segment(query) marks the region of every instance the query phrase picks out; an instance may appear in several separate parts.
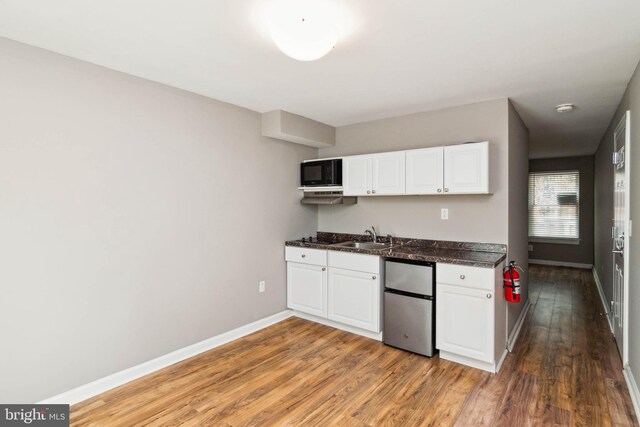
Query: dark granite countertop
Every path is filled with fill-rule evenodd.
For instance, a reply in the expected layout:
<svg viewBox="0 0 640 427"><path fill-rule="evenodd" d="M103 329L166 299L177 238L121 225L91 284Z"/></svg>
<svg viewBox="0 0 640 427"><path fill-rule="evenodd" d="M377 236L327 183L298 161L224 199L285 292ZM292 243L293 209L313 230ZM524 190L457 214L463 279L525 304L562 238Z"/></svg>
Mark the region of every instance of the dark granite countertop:
<svg viewBox="0 0 640 427"><path fill-rule="evenodd" d="M349 241L371 241L371 237L364 235L338 233L318 232L315 238L311 241L294 240L285 242L285 246L291 246L369 254L391 259L405 259L493 268L500 264L506 257L506 245L500 244L445 241L393 237L393 247L386 249L364 249L336 246L332 244ZM380 237L377 241L388 242L387 237Z"/></svg>

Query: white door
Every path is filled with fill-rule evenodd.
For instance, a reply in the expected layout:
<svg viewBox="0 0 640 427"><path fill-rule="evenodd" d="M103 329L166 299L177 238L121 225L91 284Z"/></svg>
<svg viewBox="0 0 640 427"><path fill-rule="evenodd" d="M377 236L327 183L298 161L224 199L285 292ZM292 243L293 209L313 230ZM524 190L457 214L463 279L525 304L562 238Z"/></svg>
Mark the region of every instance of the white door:
<svg viewBox="0 0 640 427"><path fill-rule="evenodd" d="M353 196L370 195L372 188L372 155L363 155L361 156L351 156L343 158L343 195Z"/></svg>
<svg viewBox="0 0 640 427"><path fill-rule="evenodd" d="M329 268L328 287L328 319L375 332L380 332L380 279L378 274L367 273L336 268Z"/></svg>
<svg viewBox="0 0 640 427"><path fill-rule="evenodd" d="M481 142L479 143L471 143L444 147L444 193L460 194L489 193L488 182L488 142Z"/></svg>
<svg viewBox="0 0 640 427"><path fill-rule="evenodd" d="M628 241L630 237L629 232L629 175L630 171L628 161L630 157L629 149L630 121L630 113L628 110L615 130L614 137L614 204L613 208L614 214L612 231L613 247L613 274L614 298L612 310L614 333L619 351L624 365L628 360L628 353L626 349L627 338L628 300L628 273L629 245Z"/></svg>
<svg viewBox="0 0 640 427"><path fill-rule="evenodd" d="M457 285L449 285L438 283L436 287L436 347L441 350L487 362L494 362L494 295L491 291L468 288Z"/></svg>
<svg viewBox="0 0 640 427"><path fill-rule="evenodd" d="M372 155L372 194L379 195L400 195L405 194L405 151L395 152L376 154Z"/></svg>
<svg viewBox="0 0 640 427"><path fill-rule="evenodd" d="M440 194L443 192L444 174L443 169L444 155L444 151L443 147L430 148L406 151L406 194L416 195L425 194Z"/></svg>
<svg viewBox="0 0 640 427"><path fill-rule="evenodd" d="M326 267L291 262L287 262L287 307L293 309L325 318L327 317L327 276Z"/></svg>

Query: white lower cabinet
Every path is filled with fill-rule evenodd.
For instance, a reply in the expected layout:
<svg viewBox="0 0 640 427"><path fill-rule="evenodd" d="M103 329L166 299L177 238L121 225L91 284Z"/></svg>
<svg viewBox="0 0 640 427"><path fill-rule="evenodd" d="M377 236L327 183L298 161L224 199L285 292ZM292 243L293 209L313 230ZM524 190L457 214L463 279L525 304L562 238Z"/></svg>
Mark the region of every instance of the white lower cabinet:
<svg viewBox="0 0 640 427"><path fill-rule="evenodd" d="M328 319L331 326L339 327L343 326L356 327L351 331L380 339L381 325L382 264L379 256L333 251L326 251L294 247L285 247L285 256L287 263L287 307L296 311L314 316L311 320L327 323L319 319Z"/></svg>
<svg viewBox="0 0 640 427"><path fill-rule="evenodd" d="M492 293L481 290L442 284L437 284L437 310L439 314L437 318L437 337L439 349L487 362L492 362L493 356L493 343L494 315Z"/></svg>
<svg viewBox="0 0 640 427"><path fill-rule="evenodd" d="M485 268L445 264L437 264L436 271L436 346L440 351L440 357L492 372L497 372L506 354L506 304L502 296L501 265L495 268Z"/></svg>
<svg viewBox="0 0 640 427"><path fill-rule="evenodd" d="M287 262L287 306L292 309L298 310L302 312L326 318L327 316L327 274L326 267L322 266L305 264L294 262Z"/></svg>
<svg viewBox="0 0 640 427"><path fill-rule="evenodd" d="M380 279L378 274L329 267L328 280L328 318L333 320L374 332L380 332Z"/></svg>

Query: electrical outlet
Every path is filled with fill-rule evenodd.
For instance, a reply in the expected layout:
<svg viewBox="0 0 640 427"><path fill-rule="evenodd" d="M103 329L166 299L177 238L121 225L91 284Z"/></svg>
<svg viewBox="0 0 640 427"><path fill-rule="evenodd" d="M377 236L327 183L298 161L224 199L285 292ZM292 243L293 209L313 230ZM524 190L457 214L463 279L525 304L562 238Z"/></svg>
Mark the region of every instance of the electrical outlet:
<svg viewBox="0 0 640 427"><path fill-rule="evenodd" d="M447 208L442 208L441 211L441 219L446 220L448 220L449 219L449 215L448 210Z"/></svg>
<svg viewBox="0 0 640 427"><path fill-rule="evenodd" d="M263 280L259 282L259 293L264 293L266 289L266 282L267 281Z"/></svg>
<svg viewBox="0 0 640 427"><path fill-rule="evenodd" d="M533 245L529 244L528 247L528 251L533 251Z"/></svg>

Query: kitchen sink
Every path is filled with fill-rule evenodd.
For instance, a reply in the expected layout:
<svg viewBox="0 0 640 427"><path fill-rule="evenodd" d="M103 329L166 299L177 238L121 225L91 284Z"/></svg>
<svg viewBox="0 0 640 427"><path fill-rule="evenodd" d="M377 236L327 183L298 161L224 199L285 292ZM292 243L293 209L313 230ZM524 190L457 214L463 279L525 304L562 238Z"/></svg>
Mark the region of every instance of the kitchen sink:
<svg viewBox="0 0 640 427"><path fill-rule="evenodd" d="M348 241L346 242L338 243L331 245L334 246L347 247L351 248L362 249L387 249L391 247L390 243L385 243L363 242Z"/></svg>

